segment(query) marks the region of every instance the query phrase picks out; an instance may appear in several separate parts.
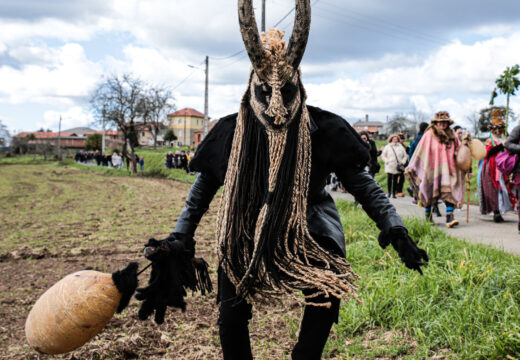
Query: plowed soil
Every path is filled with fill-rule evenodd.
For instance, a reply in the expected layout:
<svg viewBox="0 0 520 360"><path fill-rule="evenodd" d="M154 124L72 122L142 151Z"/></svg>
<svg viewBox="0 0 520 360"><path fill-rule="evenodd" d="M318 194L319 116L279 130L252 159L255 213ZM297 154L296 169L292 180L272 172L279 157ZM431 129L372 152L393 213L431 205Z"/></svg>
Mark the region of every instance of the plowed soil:
<svg viewBox="0 0 520 360"><path fill-rule="evenodd" d="M105 272L112 272L122 268L130 261L139 261L142 269L147 263L140 253L149 236L159 238L173 231L176 219L182 208L191 185L169 180L102 176L75 169L46 166L5 166L0 168L0 301L0 359L43 359L47 358L70 359L222 359L218 337L216 292L204 297L197 294L187 297L188 307L185 313L173 310L169 311L164 324L158 326L150 320L142 322L137 319L139 302L134 299L123 313L114 317L103 331L88 343L72 353L53 357L38 354L26 343L24 331L25 320L33 304L44 291L69 273L89 269ZM257 359L281 359L286 357L295 341L301 309L293 304L288 303L275 307L256 306L251 326L252 348ZM197 253L209 262L213 282L216 286L216 258L214 236L217 198L200 224L196 234ZM148 271L140 275L140 284L146 284Z"/></svg>

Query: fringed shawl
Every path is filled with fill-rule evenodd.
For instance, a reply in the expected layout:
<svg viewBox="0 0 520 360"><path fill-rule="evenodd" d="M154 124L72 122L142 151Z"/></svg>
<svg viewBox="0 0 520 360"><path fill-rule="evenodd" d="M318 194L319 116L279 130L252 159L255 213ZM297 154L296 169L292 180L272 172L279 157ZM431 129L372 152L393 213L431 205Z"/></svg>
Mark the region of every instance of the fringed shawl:
<svg viewBox="0 0 520 360"><path fill-rule="evenodd" d="M290 293L297 301L318 306L330 306L330 303L312 303L312 298L322 294L339 298L357 297L355 292L357 288L354 284L358 277L352 270L346 260L325 250L313 239L308 230L306 216L311 164L310 120L303 91L298 115L283 131L266 128L255 116L249 101L249 93L245 94L239 111L221 199L217 223L217 232L220 265L237 289L237 294L249 301L263 300ZM306 289L317 290L303 300L296 292Z"/></svg>
<svg viewBox="0 0 520 360"><path fill-rule="evenodd" d="M421 206L428 207L438 199L450 202L459 207L463 197L463 175L456 165L455 159L456 151L460 145L460 141L456 139L448 146L440 142L431 129L428 129L417 146L410 163L406 170L406 175L415 193L418 197Z"/></svg>

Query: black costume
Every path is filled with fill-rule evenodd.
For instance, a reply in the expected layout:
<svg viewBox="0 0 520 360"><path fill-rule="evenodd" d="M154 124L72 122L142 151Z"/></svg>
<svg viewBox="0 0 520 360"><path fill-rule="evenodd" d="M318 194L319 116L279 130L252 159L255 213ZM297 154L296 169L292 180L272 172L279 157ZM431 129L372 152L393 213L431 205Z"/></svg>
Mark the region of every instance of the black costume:
<svg viewBox="0 0 520 360"><path fill-rule="evenodd" d="M335 172L345 188L352 194L382 231L380 239L381 246L385 247L391 242L390 229L404 228L402 221L383 191L371 176L363 169L369 159L368 149L355 130L342 118L332 113L308 105L311 118L312 166L308 200L307 221L309 231L322 247L329 251L344 257L345 253L344 233L338 212L332 198L324 189L326 178L331 172ZM237 113L219 120L215 126L199 146L195 155L190 164L193 170L201 173L195 182L186 201L186 206L177 221L175 232L193 236L200 220L217 191L223 183L225 175L236 123ZM244 301L238 301L234 287L224 273L219 269L219 293L220 309L219 322L222 345L225 359L250 359L251 354L247 324L251 316L251 305ZM339 300L335 299L330 309L320 307L306 306L298 343L293 352L293 359L319 359L333 322L337 321L339 309ZM318 302L325 300L319 297Z"/></svg>
<svg viewBox="0 0 520 360"><path fill-rule="evenodd" d="M306 305L298 342L292 352L293 359L319 359L332 325L338 318L340 298L357 297L356 275L346 260L344 238L341 221L333 200L324 188L328 176L332 171L382 231L378 241L383 248L392 244L407 267L420 271L427 254L415 245L394 208L378 185L365 169L370 161L369 147L344 119L334 114L305 104L306 96L299 69L310 29L310 0L296 0L296 14L292 37L287 45L282 39L285 32L273 29L259 37L251 0L239 0L239 22L245 46L252 64L248 85L238 113L221 119L200 144L190 164L191 169L200 173L189 194L172 236L160 242L152 239L149 243L155 248L165 247L172 254L194 254L194 234L199 222L219 188L223 186L216 231L219 255L219 265L220 337L225 360L252 360L247 324L251 316L251 303L259 299L268 300L285 294ZM139 318L147 318L153 311L161 322L166 305L183 307L182 290L165 293L165 289L184 283L189 287L208 288L206 281L179 280L178 271L156 261L148 287L137 291L144 302ZM170 262L182 270L181 261ZM195 272L188 266L190 275Z"/></svg>

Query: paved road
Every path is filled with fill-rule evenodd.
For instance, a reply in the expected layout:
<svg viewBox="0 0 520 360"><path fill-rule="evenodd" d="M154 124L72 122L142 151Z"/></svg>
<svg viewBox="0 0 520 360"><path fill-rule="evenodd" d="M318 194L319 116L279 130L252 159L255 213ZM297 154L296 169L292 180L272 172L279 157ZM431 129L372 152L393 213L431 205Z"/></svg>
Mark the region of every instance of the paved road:
<svg viewBox="0 0 520 360"><path fill-rule="evenodd" d="M450 229L446 228L445 223L445 207L441 204L440 209L444 217L439 217L433 216L435 225L452 235L470 242L477 243L487 244L513 254L520 255L520 236L517 229L518 218L516 214L512 212L507 213L503 215L505 222L500 224L493 223L492 215L481 215L478 206L474 205L470 205L469 223L465 222L466 214L466 208L460 210L455 210L455 217L461 222L457 227ZM390 199L402 217L413 217L424 218L424 209L412 204L411 199L409 196L402 198ZM353 197L349 194L338 192L330 192L334 198L340 198L353 201Z"/></svg>

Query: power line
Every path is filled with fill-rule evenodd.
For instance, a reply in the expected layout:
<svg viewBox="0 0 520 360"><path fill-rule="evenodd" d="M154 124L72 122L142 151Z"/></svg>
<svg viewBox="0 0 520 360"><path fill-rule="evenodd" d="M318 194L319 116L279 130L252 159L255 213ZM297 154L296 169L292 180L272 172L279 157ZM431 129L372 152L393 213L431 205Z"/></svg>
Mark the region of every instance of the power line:
<svg viewBox="0 0 520 360"><path fill-rule="evenodd" d="M415 29L396 24L387 20L361 13L330 2L331 1L324 0L323 5L336 9L331 12L335 14L339 12L344 16L348 17L357 21L361 21L365 24L369 22L380 28L386 28L386 29L394 32L398 32L402 35L417 38L422 38L423 40L442 45L443 45L449 42L446 40Z"/></svg>
<svg viewBox="0 0 520 360"><path fill-rule="evenodd" d="M187 80L198 70L199 70L198 68L194 68L190 74L174 86L171 90L172 91L173 91L179 87ZM196 65L198 66L202 65L205 61L204 59L200 64Z"/></svg>
<svg viewBox="0 0 520 360"><path fill-rule="evenodd" d="M217 61L223 60L227 60L243 53L247 50L243 49L241 50L228 56L222 57L216 57L210 56L211 61L212 60L219 60ZM271 27L276 27L281 23L291 14L295 11L295 7L291 7L293 8L288 12L275 24ZM320 0L315 0L311 5L311 6L315 6ZM233 62L234 63L237 61Z"/></svg>

